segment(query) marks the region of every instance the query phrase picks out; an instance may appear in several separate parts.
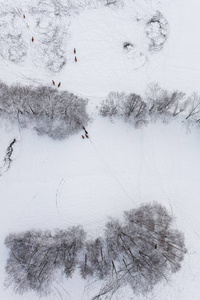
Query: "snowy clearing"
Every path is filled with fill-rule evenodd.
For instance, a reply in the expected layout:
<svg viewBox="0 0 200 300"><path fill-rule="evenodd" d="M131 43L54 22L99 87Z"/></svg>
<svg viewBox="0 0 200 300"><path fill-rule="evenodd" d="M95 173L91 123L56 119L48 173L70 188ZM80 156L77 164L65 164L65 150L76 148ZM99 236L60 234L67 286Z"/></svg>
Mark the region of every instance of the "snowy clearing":
<svg viewBox="0 0 200 300"><path fill-rule="evenodd" d="M164 281L155 287L152 292L135 296L129 287L118 291L112 300L150 299L177 300L200 299L199 283L200 279L200 225L199 216L200 204L199 200L200 190L199 179L200 161L199 157L200 141L200 129L193 127L189 133L180 121L175 120L167 124L158 122L136 129L128 123L119 120L111 121L100 116L96 108L105 97L112 91L144 95L148 84L156 81L163 87L171 91L175 89L188 93L200 92L198 76L200 71L199 54L200 49L199 34L199 4L197 0L193 0L192 4L187 1L129 0L119 1L114 5L102 0L75 1L66 6L63 1L54 0L31 2L18 0L15 4L10 0L5 4L0 0L0 51L1 81L9 85L14 84L55 87L63 91L69 91L81 98L89 98L87 111L92 120L86 128L89 138L85 137L85 133L83 129L65 139L58 141L45 136L39 136L31 129L25 129L4 119L0 119L0 177L1 199L0 272L0 300L26 299L35 300L39 297L33 292L22 295L15 294L11 289L4 286L6 261L8 257L8 251L4 244L5 237L12 233L19 233L30 229L41 230L65 229L71 226L82 225L89 237L94 238L103 235L103 229L109 217L122 219L124 211L139 207L142 203L151 203L155 201L165 206L175 218L175 227L184 233L187 251L181 269L171 277L169 282ZM64 299L79 300L89 300L96 295L101 287L101 281L83 281L77 271L72 278L55 281L53 294L45 298L49 300Z"/></svg>

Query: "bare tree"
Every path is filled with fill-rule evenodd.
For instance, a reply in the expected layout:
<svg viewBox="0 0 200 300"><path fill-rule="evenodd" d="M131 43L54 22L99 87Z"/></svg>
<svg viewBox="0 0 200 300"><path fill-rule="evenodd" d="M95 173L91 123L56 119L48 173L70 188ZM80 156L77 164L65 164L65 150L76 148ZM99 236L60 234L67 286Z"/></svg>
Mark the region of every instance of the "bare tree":
<svg viewBox="0 0 200 300"><path fill-rule="evenodd" d="M163 122L167 122L172 117L182 116L186 110L188 106L188 102L189 102L184 93L176 90L171 92L161 88L158 83L154 83L150 85L149 85L146 91L146 100L149 106L149 115L151 118L151 120L155 121L160 118Z"/></svg>
<svg viewBox="0 0 200 300"><path fill-rule="evenodd" d="M197 93L193 93L191 97L189 97L189 101L188 101L189 103L187 111L186 120L191 120L197 123L199 123L200 121L200 97Z"/></svg>
<svg viewBox="0 0 200 300"><path fill-rule="evenodd" d="M179 115L183 115L187 110L189 103L189 99L187 98L186 97L185 93L176 91L175 94L176 92L175 98L176 96L177 101L174 103L172 111L173 115L173 117L175 117Z"/></svg>
<svg viewBox="0 0 200 300"><path fill-rule="evenodd" d="M135 127L140 127L140 126L148 123L147 110L147 105L142 99L139 95L133 94L131 94L126 97L124 102L123 103L123 113L125 120L129 122L134 124Z"/></svg>

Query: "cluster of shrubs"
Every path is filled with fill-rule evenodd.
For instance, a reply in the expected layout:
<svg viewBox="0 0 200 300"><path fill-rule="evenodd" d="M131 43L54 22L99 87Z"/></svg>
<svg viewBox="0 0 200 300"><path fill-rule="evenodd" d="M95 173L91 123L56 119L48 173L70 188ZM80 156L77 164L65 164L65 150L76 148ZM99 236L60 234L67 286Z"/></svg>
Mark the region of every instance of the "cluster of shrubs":
<svg viewBox="0 0 200 300"><path fill-rule="evenodd" d="M147 23L146 26L145 31L148 38L150 42L149 43L149 50L150 52L154 52L162 50L165 43L168 37L169 27L168 23L164 16L158 11L157 11Z"/></svg>
<svg viewBox="0 0 200 300"><path fill-rule="evenodd" d="M168 122L174 118L178 118L187 125L195 124L198 125L200 124L200 96L196 93L194 93L190 96L186 96L186 94L177 90L170 92L162 88L157 84L157 83L149 86L146 92L146 94L143 98L139 95L133 93L129 94L114 92L109 93L107 99L103 100L100 106L99 110L101 115L105 117L116 118L122 118L123 120L132 124L137 128L150 122L154 122L157 120L161 120L164 122Z"/></svg>
<svg viewBox="0 0 200 300"><path fill-rule="evenodd" d="M83 279L89 279L101 282L101 287L99 293L93 299L98 299L106 295L110 298L119 288L129 285L132 289L134 294L145 293L152 290L155 284L168 279L171 273L177 272L181 267L181 262L186 252L183 233L173 228L173 218L164 207L156 203L152 204L145 204L135 209L125 212L123 222L116 219L110 219L106 225L103 236L92 240L87 238L84 229L80 226L69 228L65 230L45 231L38 231L32 230L17 234L10 234L5 240L5 244L9 251L9 255L6 266L6 270L7 276L5 284L12 287L16 293L21 294L33 290L40 296L45 296L52 292L54 281L59 280L59 276L65 275L67 278L71 277L74 271L78 268Z"/></svg>
<svg viewBox="0 0 200 300"><path fill-rule="evenodd" d="M41 135L45 134L54 139L62 139L70 135L78 132L84 124L87 125L89 118L88 114L86 110L88 101L87 99L83 99L73 94L66 91L58 91L58 90L47 86L43 86L35 88L31 86L19 86L21 85L9 86L1 82L0 83L0 117L6 118L13 122L17 122L21 128L32 127Z"/></svg>

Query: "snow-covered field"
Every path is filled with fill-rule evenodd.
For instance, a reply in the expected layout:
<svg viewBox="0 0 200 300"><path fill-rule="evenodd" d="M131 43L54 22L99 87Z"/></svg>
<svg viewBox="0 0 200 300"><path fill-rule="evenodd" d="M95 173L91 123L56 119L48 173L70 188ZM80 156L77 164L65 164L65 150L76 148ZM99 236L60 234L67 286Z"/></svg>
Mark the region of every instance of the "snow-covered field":
<svg viewBox="0 0 200 300"><path fill-rule="evenodd" d="M200 144L200 128L192 128L190 133L178 120L165 125L159 122L137 129L129 124L119 120L112 122L99 116L96 108L104 97L111 91L135 92L143 95L148 84L157 81L161 86L170 90L177 89L187 93L200 92L199 80L200 64L200 39L199 0L174 0L145 0L125 0L124 7L106 6L93 3L93 9L88 5L76 13L82 2L74 1L74 8L69 17L63 10L55 18L51 4L57 1L38 1L33 5L31 1L9 1L5 4L1 2L2 21L0 29L0 68L0 79L7 84L18 83L25 85L52 85L52 80L62 83L60 89L67 90L89 99L88 110L92 120L87 127L90 139L81 139L81 132L61 141L54 140L45 136L38 136L35 131L21 128L4 120L0 120L0 160L2 164L0 181L1 201L0 217L1 221L0 250L0 300L23 299L37 300L39 296L33 293L17 296L12 290L4 288L5 268L8 251L3 243L8 233L24 231L30 229L44 229L65 228L69 226L81 224L87 232L89 237L96 237L103 234L103 228L109 216L122 218L123 211L138 207L143 203L155 201L166 206L176 219L176 227L184 233L187 251L181 270L172 276L170 282L157 285L151 294L136 297L130 289L120 291L112 299L196 300L200 299L200 220L199 216L200 206L199 198L200 192L199 176L200 164L199 154ZM77 272L71 279L55 283L55 293L45 298L49 300L59 299L90 300L95 295L98 285L83 281ZM145 24L154 14L159 10L168 22L168 38L162 50L150 52L149 47L149 40L145 34ZM3 165L6 149L13 139L17 140L13 147L12 162L9 170ZM8 55L13 46L8 37L9 33L13 35L21 34L11 56ZM123 43L129 43L133 46L124 50ZM9 14L14 8L17 13L14 18ZM36 8L32 14L29 9L31 5ZM74 48L76 48L77 63L75 61ZM16 57L18 61L11 61L10 57ZM21 57L18 50L25 51ZM59 53L54 51L59 48Z"/></svg>

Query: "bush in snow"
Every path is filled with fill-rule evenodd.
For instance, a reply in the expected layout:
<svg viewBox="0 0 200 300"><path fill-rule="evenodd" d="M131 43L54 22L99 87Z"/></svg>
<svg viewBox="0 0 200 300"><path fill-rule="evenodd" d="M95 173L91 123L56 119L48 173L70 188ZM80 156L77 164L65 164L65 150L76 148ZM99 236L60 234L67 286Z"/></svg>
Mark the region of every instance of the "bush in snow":
<svg viewBox="0 0 200 300"><path fill-rule="evenodd" d="M89 117L86 111L87 103L88 101L78 97L73 94L66 91L59 91L50 87L44 86L34 88L30 86L25 87L21 86L8 86L4 83L0 83L0 116L8 118L11 122L18 122L21 127L26 127L33 126L34 128L40 135L45 134L55 139L62 139L72 134L76 133L81 129L83 124L87 124L89 120Z"/></svg>
<svg viewBox="0 0 200 300"><path fill-rule="evenodd" d="M66 230L56 230L53 234L49 231L41 232L43 231L28 231L24 233L16 234L11 234L5 239L5 244L10 251L6 266L7 277L5 285L13 287L15 293L20 294L33 290L40 296L48 295L52 290L52 283L58 278L59 272L63 274L67 277L71 277L75 269L78 262L79 254L82 248L85 237L85 231L80 227L73 227Z"/></svg>
<svg viewBox="0 0 200 300"><path fill-rule="evenodd" d="M167 21L164 17L160 12L156 12L156 14L147 22L146 27L146 34L150 41L149 46L149 50L152 51L160 51L163 47L168 37L169 26Z"/></svg>

